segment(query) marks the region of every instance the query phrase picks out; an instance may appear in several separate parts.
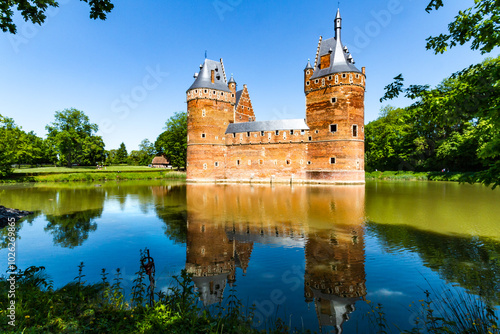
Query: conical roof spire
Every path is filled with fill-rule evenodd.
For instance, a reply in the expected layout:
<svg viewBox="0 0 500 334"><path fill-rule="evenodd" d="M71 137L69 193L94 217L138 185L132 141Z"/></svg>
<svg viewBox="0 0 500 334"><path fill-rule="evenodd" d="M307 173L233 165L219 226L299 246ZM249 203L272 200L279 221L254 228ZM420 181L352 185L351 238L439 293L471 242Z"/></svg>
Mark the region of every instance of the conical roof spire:
<svg viewBox="0 0 500 334"><path fill-rule="evenodd" d="M341 25L342 19L340 13L340 9L338 9L337 12L335 20L335 39L339 40L340 39Z"/></svg>
<svg viewBox="0 0 500 334"><path fill-rule="evenodd" d="M313 69L313 68L310 62L310 59L308 59L308 62L306 66L305 70L309 69Z"/></svg>

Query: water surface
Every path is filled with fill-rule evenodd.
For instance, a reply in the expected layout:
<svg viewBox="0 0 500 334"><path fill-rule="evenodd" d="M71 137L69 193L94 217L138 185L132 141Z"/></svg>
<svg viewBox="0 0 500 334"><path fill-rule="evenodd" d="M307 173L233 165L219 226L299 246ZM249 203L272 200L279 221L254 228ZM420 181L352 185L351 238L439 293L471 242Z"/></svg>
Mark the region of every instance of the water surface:
<svg viewBox="0 0 500 334"><path fill-rule="evenodd" d="M35 211L35 215L18 222L17 263L22 269L32 265L44 265L57 287L74 279L78 272L77 265L83 260L87 282L98 282L101 267L112 273L118 267L123 274L125 287L130 288L139 266L139 250L148 247L156 263L157 289L167 290L173 276L185 268L192 273L203 304L212 305L234 292L245 305L256 304L256 326L261 326L278 315L295 327L329 332L342 329L346 333L364 332L370 324L367 314L372 304L383 303L389 322L404 328L410 327L418 313L409 304L423 298L423 290L433 287L449 286L480 296L491 305L500 305L500 191L481 186L439 182L370 182L364 186L212 185L156 181L105 182L99 186L84 183L0 186L0 205ZM7 266L7 251L3 242L0 252L0 271Z"/></svg>

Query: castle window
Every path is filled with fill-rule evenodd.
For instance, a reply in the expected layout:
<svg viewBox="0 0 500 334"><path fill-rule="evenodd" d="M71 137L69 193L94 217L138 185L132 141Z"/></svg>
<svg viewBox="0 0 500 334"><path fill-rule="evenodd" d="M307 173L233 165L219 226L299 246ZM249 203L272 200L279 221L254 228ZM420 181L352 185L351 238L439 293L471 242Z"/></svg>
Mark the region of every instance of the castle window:
<svg viewBox="0 0 500 334"><path fill-rule="evenodd" d="M291 164L291 160L287 159L286 162L287 165L290 165Z"/></svg>
<svg viewBox="0 0 500 334"><path fill-rule="evenodd" d="M332 97L331 99L331 103L336 103L337 102L337 98L336 97Z"/></svg>
<svg viewBox="0 0 500 334"><path fill-rule="evenodd" d="M198 92L198 90L195 90L195 94L199 93Z"/></svg>
<svg viewBox="0 0 500 334"><path fill-rule="evenodd" d="M312 141L312 137L310 135L308 138L309 141Z"/></svg>
<svg viewBox="0 0 500 334"><path fill-rule="evenodd" d="M325 84L325 80L323 77L321 84L323 87Z"/></svg>
<svg viewBox="0 0 500 334"><path fill-rule="evenodd" d="M337 132L337 124L330 124L330 132L334 133Z"/></svg>
<svg viewBox="0 0 500 334"><path fill-rule="evenodd" d="M276 159L275 161L274 159L274 164L277 165L278 164Z"/></svg>
<svg viewBox="0 0 500 334"><path fill-rule="evenodd" d="M268 139L270 142L271 138L271 133L268 133Z"/></svg>
<svg viewBox="0 0 500 334"><path fill-rule="evenodd" d="M301 135L304 135L305 134L305 130L302 129L301 131Z"/></svg>
<svg viewBox="0 0 500 334"><path fill-rule="evenodd" d="M251 133L250 135L250 132L247 132L247 137L250 137Z"/></svg>
<svg viewBox="0 0 500 334"><path fill-rule="evenodd" d="M352 127L352 131L353 137L357 137L358 135L358 127L357 125L353 125Z"/></svg>
<svg viewBox="0 0 500 334"><path fill-rule="evenodd" d="M335 83L338 84L339 80L338 75L336 75L335 78Z"/></svg>
<svg viewBox="0 0 500 334"><path fill-rule="evenodd" d="M330 164L335 164L336 162L336 158L335 157L331 157L330 160Z"/></svg>
<svg viewBox="0 0 500 334"><path fill-rule="evenodd" d="M346 73L343 73L342 76L342 78L346 78Z"/></svg>
<svg viewBox="0 0 500 334"><path fill-rule="evenodd" d="M215 167L219 167L219 162L215 162L214 165Z"/></svg>
<svg viewBox="0 0 500 334"><path fill-rule="evenodd" d="M240 160L238 160L240 159L236 160L236 165L239 166L240 164Z"/></svg>
<svg viewBox="0 0 500 334"><path fill-rule="evenodd" d="M250 110L250 107L247 107L248 110Z"/></svg>
<svg viewBox="0 0 500 334"><path fill-rule="evenodd" d="M259 165L263 165L263 161L261 158L259 161Z"/></svg>
<svg viewBox="0 0 500 334"><path fill-rule="evenodd" d="M310 74L310 70L307 70L306 74L309 75Z"/></svg>
<svg viewBox="0 0 500 334"><path fill-rule="evenodd" d="M329 76L328 79L330 82L332 80L332 76Z"/></svg>
<svg viewBox="0 0 500 334"><path fill-rule="evenodd" d="M208 90L204 90L204 93L207 94L208 92Z"/></svg>
<svg viewBox="0 0 500 334"><path fill-rule="evenodd" d="M206 134L204 133L202 133L201 136L201 138L206 138Z"/></svg>
<svg viewBox="0 0 500 334"><path fill-rule="evenodd" d="M242 119L242 116L240 114L239 119Z"/></svg>
<svg viewBox="0 0 500 334"><path fill-rule="evenodd" d="M265 134L265 132L263 131L261 131L261 136L264 136Z"/></svg>
<svg viewBox="0 0 500 334"><path fill-rule="evenodd" d="M202 117L205 117L206 116L206 112L203 108L202 113Z"/></svg>
<svg viewBox="0 0 500 334"><path fill-rule="evenodd" d="M310 165L311 165L311 161L308 161L307 164Z"/></svg>
<svg viewBox="0 0 500 334"><path fill-rule="evenodd" d="M207 165L205 162L203 165L203 169L206 170L207 169Z"/></svg>
<svg viewBox="0 0 500 334"><path fill-rule="evenodd" d="M310 85L310 81L307 81L306 84L306 86L309 86Z"/></svg>
<svg viewBox="0 0 500 334"><path fill-rule="evenodd" d="M286 140L286 131L283 131L283 139Z"/></svg>
<svg viewBox="0 0 500 334"><path fill-rule="evenodd" d="M233 138L237 137L236 136L236 133L233 133Z"/></svg>
<svg viewBox="0 0 500 334"><path fill-rule="evenodd" d="M216 93L215 89L214 91L211 93L215 95Z"/></svg>
<svg viewBox="0 0 500 334"><path fill-rule="evenodd" d="M315 130L315 133L318 134L319 132L319 130Z"/></svg>
<svg viewBox="0 0 500 334"><path fill-rule="evenodd" d="M224 94L224 92L221 92L221 96L225 95Z"/></svg>
<svg viewBox="0 0 500 334"><path fill-rule="evenodd" d="M234 99L235 95L234 94L231 95Z"/></svg>
<svg viewBox="0 0 500 334"><path fill-rule="evenodd" d="M290 135L293 135L294 134L294 130L290 130Z"/></svg>
<svg viewBox="0 0 500 334"><path fill-rule="evenodd" d="M205 225L202 225L201 228L201 232L205 232Z"/></svg>
<svg viewBox="0 0 500 334"><path fill-rule="evenodd" d="M349 82L352 83L353 83L353 77L351 73L349 76Z"/></svg>
<svg viewBox="0 0 500 334"><path fill-rule="evenodd" d="M356 74L356 79L360 78L359 77L359 74Z"/></svg>
<svg viewBox="0 0 500 334"><path fill-rule="evenodd" d="M276 136L280 135L279 134L279 130L276 130L275 133Z"/></svg>
<svg viewBox="0 0 500 334"><path fill-rule="evenodd" d="M315 84L318 84L319 82L319 80L317 78L315 81Z"/></svg>
<svg viewBox="0 0 500 334"><path fill-rule="evenodd" d="M364 126L362 126L362 133L364 133Z"/></svg>

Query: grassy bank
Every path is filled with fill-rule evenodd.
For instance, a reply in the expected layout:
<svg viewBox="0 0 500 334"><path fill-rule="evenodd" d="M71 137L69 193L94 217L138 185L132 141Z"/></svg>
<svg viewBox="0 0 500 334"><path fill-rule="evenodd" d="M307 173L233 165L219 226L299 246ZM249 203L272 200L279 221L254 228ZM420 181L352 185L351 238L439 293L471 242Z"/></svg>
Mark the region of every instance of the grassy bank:
<svg viewBox="0 0 500 334"><path fill-rule="evenodd" d="M476 173L470 172L466 173L454 172L423 172L401 171L376 171L372 172L366 172L365 176L366 180L391 180L414 181L449 181L469 183L474 183L476 179Z"/></svg>
<svg viewBox="0 0 500 334"><path fill-rule="evenodd" d="M62 167L49 167L22 169L16 169L10 177L5 179L0 179L0 183L40 182L60 182L83 181L91 182L94 181L131 180L173 179L185 179L187 175L183 172L168 170L162 170L141 166L110 166L105 169L97 169L94 167L76 167L72 168Z"/></svg>

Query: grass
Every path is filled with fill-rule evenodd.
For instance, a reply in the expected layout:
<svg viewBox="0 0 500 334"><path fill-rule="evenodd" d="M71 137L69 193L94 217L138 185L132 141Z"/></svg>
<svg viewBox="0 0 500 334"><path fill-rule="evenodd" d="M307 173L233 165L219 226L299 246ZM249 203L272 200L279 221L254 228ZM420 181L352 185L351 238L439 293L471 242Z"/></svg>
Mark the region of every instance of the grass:
<svg viewBox="0 0 500 334"><path fill-rule="evenodd" d="M96 167L82 167L78 166L73 168L61 167L49 167L16 169L10 177L5 179L0 179L0 183L44 182L62 182L83 181L92 182L96 181L127 180L141 180L164 179L186 179L185 172L176 171L168 169L156 169L144 166L109 166L104 169L96 169Z"/></svg>
<svg viewBox="0 0 500 334"><path fill-rule="evenodd" d="M474 183L475 177L475 173L471 172L462 173L460 172L424 172L402 171L375 171L371 172L366 172L365 175L366 180L391 180L414 181L449 181L467 183Z"/></svg>

